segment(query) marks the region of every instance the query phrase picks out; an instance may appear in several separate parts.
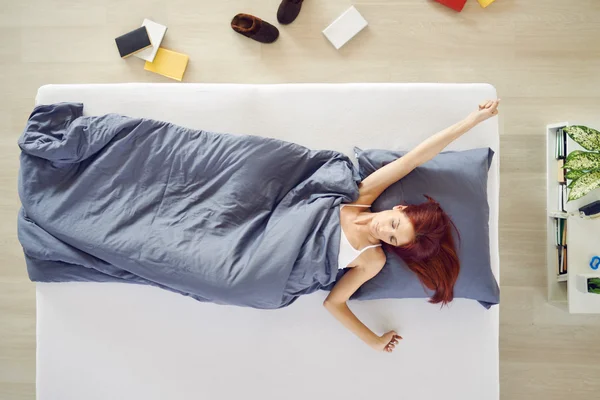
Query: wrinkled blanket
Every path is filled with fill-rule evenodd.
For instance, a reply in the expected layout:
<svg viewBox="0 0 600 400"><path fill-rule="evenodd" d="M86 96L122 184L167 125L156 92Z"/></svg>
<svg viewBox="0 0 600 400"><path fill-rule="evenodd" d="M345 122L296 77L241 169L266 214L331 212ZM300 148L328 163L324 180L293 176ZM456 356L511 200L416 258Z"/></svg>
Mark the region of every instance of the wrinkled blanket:
<svg viewBox="0 0 600 400"><path fill-rule="evenodd" d="M19 190L22 206L18 219L18 235L24 250L30 280L42 282L88 281L99 282L125 282L154 285L193 297L197 300L259 308L279 308L291 304L297 297L330 285L336 279L340 232L338 204L355 200L358 195L358 175L348 157L333 151L314 151L295 144L262 137L222 134L188 129L165 122L115 115L83 116L83 104L62 103L35 107L19 142L21 148Z"/></svg>

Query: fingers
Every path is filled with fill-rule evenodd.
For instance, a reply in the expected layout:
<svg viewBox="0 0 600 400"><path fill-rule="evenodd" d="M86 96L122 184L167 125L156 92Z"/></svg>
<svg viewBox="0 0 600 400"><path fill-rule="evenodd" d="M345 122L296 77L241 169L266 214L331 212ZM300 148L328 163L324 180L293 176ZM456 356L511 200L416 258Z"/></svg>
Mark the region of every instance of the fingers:
<svg viewBox="0 0 600 400"><path fill-rule="evenodd" d="M479 110L482 110L487 108L491 105L492 101L493 100L487 100L479 105Z"/></svg>
<svg viewBox="0 0 600 400"><path fill-rule="evenodd" d="M394 331L391 331L386 334L387 335L390 337L390 343L392 342L397 343L398 341L404 339Z"/></svg>
<svg viewBox="0 0 600 400"><path fill-rule="evenodd" d="M497 107L500 102L501 99L496 99L498 100L488 100L480 104L479 105L479 110L490 109L494 107L498 108Z"/></svg>
<svg viewBox="0 0 600 400"><path fill-rule="evenodd" d="M402 338L400 335L398 335L396 331L390 331L383 335L382 338L386 338L387 341L388 339L388 344L384 347L383 351L389 353L393 352L396 346Z"/></svg>
<svg viewBox="0 0 600 400"><path fill-rule="evenodd" d="M491 107L497 102L500 100L488 100L479 104L479 110L488 109Z"/></svg>
<svg viewBox="0 0 600 400"><path fill-rule="evenodd" d="M497 110L500 100L499 98L498 100L494 101L489 108L490 113L493 115L495 115L497 112Z"/></svg>
<svg viewBox="0 0 600 400"><path fill-rule="evenodd" d="M399 342L399 340L403 340L401 339L403 338L394 331L390 331L385 335L391 335L391 337L389 343L385 346L384 351L390 353L392 353Z"/></svg>

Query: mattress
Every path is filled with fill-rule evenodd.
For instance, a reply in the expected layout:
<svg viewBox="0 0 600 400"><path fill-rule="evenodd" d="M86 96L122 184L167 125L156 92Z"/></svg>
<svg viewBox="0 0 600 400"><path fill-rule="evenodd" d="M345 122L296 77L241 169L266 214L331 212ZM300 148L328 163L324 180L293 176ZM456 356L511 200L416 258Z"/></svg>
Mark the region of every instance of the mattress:
<svg viewBox="0 0 600 400"><path fill-rule="evenodd" d="M487 310L474 301L457 299L444 309L420 299L350 302L351 309L378 334L394 328L405 338L392 354L374 352L332 318L322 306L325 291L305 296L289 307L279 310L259 310L195 302L190 298L151 287L110 283L37 283L37 399L101 399L317 399L336 398L348 400L369 398L491 400L499 398L498 305ZM83 102L88 115L114 113L165 120L188 127L221 132L255 134L296 142L314 149L334 149L351 155L353 146L367 148L410 149L425 138L466 116L483 100L496 97L495 88L486 84L367 84L237 85L176 84L112 84L108 85L48 85L39 89L36 103ZM449 146L449 150L490 147L497 153L490 170L489 185L491 257L494 274L499 278L498 225L499 176L499 140L497 117L484 122Z"/></svg>

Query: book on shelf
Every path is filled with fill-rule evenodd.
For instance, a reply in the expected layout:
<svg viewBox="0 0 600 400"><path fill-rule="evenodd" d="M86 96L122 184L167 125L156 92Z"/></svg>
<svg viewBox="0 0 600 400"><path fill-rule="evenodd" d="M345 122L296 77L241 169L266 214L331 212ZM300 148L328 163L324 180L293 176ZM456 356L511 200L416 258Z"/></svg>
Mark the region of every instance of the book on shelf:
<svg viewBox="0 0 600 400"><path fill-rule="evenodd" d="M557 246L558 258L558 271L557 271L559 275L563 274L562 269L562 246Z"/></svg>
<svg viewBox="0 0 600 400"><path fill-rule="evenodd" d="M560 218L555 219L556 240L556 244L557 246L561 246L566 245L566 219Z"/></svg>
<svg viewBox="0 0 600 400"><path fill-rule="evenodd" d="M557 198L557 208L559 212L563 212L563 202L564 204L563 197L562 185L559 185L557 191L558 189Z"/></svg>
<svg viewBox="0 0 600 400"><path fill-rule="evenodd" d="M566 173L564 167L567 149L567 136L562 128L556 130L556 140L555 155L557 159L557 180L559 184L558 189L558 212L567 212L565 207L568 199L566 182L567 184Z"/></svg>
<svg viewBox="0 0 600 400"><path fill-rule="evenodd" d="M567 261L567 252L568 248L565 244L565 246L557 246L558 260L558 272L557 270L558 275L562 275L567 273L568 272Z"/></svg>
<svg viewBox="0 0 600 400"><path fill-rule="evenodd" d="M559 128L556 133L555 156L556 159L564 159L566 156L566 136L563 129Z"/></svg>
<svg viewBox="0 0 600 400"><path fill-rule="evenodd" d="M557 207L559 212L561 212L565 213L566 211L566 204L568 199L567 186L566 184L559 184L557 190L558 190L557 203Z"/></svg>
<svg viewBox="0 0 600 400"><path fill-rule="evenodd" d="M567 136L562 128L558 128L556 131L555 156L557 160L557 180L558 184L557 209L560 212L566 212L566 204L568 199L567 190L567 185L566 172L564 168L567 149Z"/></svg>
<svg viewBox="0 0 600 400"><path fill-rule="evenodd" d="M560 275L566 274L568 269L567 262L567 219L557 218L556 217L555 222L556 243L558 263L558 269L557 274Z"/></svg>
<svg viewBox="0 0 600 400"><path fill-rule="evenodd" d="M566 182L566 175L564 167L565 161L564 159L560 159L558 160L557 171L557 178L559 183L561 184L565 184Z"/></svg>
<svg viewBox="0 0 600 400"><path fill-rule="evenodd" d="M563 223L562 239L563 249L563 260L562 258L563 264L563 273L567 274L567 249L568 251L567 243L567 220L565 219L564 218Z"/></svg>
<svg viewBox="0 0 600 400"><path fill-rule="evenodd" d="M562 137L562 143L563 145L562 150L563 148L562 154L562 158L566 158L567 154L567 136L562 128L560 129L559 130L560 134Z"/></svg>

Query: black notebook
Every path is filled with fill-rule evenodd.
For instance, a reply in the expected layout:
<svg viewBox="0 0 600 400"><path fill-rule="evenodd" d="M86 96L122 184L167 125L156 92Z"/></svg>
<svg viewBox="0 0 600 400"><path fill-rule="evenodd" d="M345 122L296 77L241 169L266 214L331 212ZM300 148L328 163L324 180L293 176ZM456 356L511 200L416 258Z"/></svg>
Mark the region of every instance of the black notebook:
<svg viewBox="0 0 600 400"><path fill-rule="evenodd" d="M146 28L147 27L143 26L123 35L116 38L115 41L121 57L123 58L127 57L152 45Z"/></svg>

